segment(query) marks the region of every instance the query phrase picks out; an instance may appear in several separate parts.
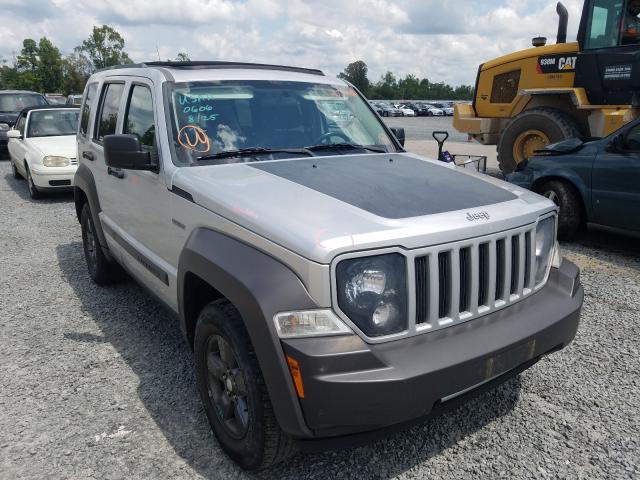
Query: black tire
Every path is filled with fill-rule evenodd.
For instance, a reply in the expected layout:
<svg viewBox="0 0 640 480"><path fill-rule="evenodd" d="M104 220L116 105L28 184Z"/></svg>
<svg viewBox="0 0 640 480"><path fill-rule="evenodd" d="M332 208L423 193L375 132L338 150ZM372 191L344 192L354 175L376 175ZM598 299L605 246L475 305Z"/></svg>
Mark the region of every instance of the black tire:
<svg viewBox="0 0 640 480"><path fill-rule="evenodd" d="M428 110L427 116L431 117L434 116L433 112L429 111Z"/></svg>
<svg viewBox="0 0 640 480"><path fill-rule="evenodd" d="M17 169L16 165L15 164L12 160L10 160L12 169L13 178L16 179L20 179L24 178L22 176Z"/></svg>
<svg viewBox="0 0 640 480"><path fill-rule="evenodd" d="M39 191L34 182L27 164L25 164L25 168L27 176L26 181L27 179L28 188L31 199L32 199L36 200L41 198L42 196L41 192Z"/></svg>
<svg viewBox="0 0 640 480"><path fill-rule="evenodd" d="M512 173L517 168L518 159L514 157L514 145L520 135L530 130L538 131L544 134L548 139L550 144L562 141L571 138L582 136L579 126L573 118L565 112L551 108L542 107L524 111L508 122L500 138L498 145L498 161L500 168L504 174Z"/></svg>
<svg viewBox="0 0 640 480"><path fill-rule="evenodd" d="M106 285L118 282L123 279L124 275L123 271L119 265L106 257L99 243L94 223L89 204L85 203L82 208L81 215L81 224L83 247L88 270L89 274L94 282L99 285Z"/></svg>
<svg viewBox="0 0 640 480"><path fill-rule="evenodd" d="M573 186L565 182L558 180L552 180L545 183L536 189L537 192L553 201L559 207L558 224L558 238L562 240L569 240L573 239L583 223L584 216L582 204L580 196Z"/></svg>
<svg viewBox="0 0 640 480"><path fill-rule="evenodd" d="M288 458L295 453L295 445L292 439L281 430L276 420L264 380L249 338L238 311L227 300L218 300L207 305L201 312L198 318L195 334L194 346L196 374L201 397L210 425L223 450L244 469L254 470L267 468Z"/></svg>

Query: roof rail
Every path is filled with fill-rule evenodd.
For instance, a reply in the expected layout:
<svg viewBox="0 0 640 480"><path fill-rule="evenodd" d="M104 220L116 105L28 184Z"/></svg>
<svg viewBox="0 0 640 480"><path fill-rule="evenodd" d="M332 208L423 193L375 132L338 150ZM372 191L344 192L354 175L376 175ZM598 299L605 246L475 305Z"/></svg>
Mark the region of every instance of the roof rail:
<svg viewBox="0 0 640 480"><path fill-rule="evenodd" d="M99 71L132 68L161 67L192 70L203 69L247 69L278 70L287 71L324 76L324 74L321 70L298 67L277 65L237 62L219 61L154 61L142 63L118 65L99 70Z"/></svg>

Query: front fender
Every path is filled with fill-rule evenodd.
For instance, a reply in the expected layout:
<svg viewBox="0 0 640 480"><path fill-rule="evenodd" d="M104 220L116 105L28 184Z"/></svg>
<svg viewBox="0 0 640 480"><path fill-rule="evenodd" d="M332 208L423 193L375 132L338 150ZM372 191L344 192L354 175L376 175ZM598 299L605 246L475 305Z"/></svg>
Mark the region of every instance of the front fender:
<svg viewBox="0 0 640 480"><path fill-rule="evenodd" d="M179 258L178 273L178 300L182 328L189 339L189 317L185 308L185 279L188 273L195 274L223 295L238 309L250 338L263 374L276 417L281 427L286 433L299 438L311 437L312 433L306 425L278 336L272 319L276 313L289 310L318 308L297 276L287 267L272 257L242 242L212 230L201 228L192 232Z"/></svg>
<svg viewBox="0 0 640 480"><path fill-rule="evenodd" d="M84 201L82 194L86 197L90 207L98 240L104 251L108 254L108 247L99 217L101 210L99 199L95 182L92 171L85 165L81 163L76 171L74 178L74 198L77 217L80 222L82 207Z"/></svg>

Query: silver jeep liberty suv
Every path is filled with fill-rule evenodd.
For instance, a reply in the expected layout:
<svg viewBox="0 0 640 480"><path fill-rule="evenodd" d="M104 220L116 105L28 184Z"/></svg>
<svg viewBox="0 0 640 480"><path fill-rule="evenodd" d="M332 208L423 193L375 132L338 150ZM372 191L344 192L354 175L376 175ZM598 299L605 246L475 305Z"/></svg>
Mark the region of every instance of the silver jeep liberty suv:
<svg viewBox="0 0 640 480"><path fill-rule="evenodd" d="M571 342L577 330L583 298L578 269L560 256L556 240L556 206L545 198L487 176L462 171L403 151L404 131L388 129L361 94L349 84L316 70L277 66L217 62L145 63L100 71L91 77L84 92L78 136L78 157L81 161L75 179L75 202L90 276L100 285L120 279L122 267L175 313L195 357L198 386L209 421L223 449L245 469L264 468L287 457L297 448L328 448L347 439L348 443L437 414L443 408L506 380Z"/></svg>

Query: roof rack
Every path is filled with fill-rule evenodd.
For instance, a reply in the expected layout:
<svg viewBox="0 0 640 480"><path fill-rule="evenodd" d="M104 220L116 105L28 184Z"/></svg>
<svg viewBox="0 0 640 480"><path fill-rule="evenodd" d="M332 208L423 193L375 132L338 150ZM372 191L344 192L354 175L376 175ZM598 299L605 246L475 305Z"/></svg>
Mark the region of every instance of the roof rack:
<svg viewBox="0 0 640 480"><path fill-rule="evenodd" d="M277 65L239 62L215 61L153 61L149 62L108 67L101 70L109 70L130 68L163 67L189 70L208 69L248 69L271 70L277 70L294 72L325 76L321 70L298 67Z"/></svg>

